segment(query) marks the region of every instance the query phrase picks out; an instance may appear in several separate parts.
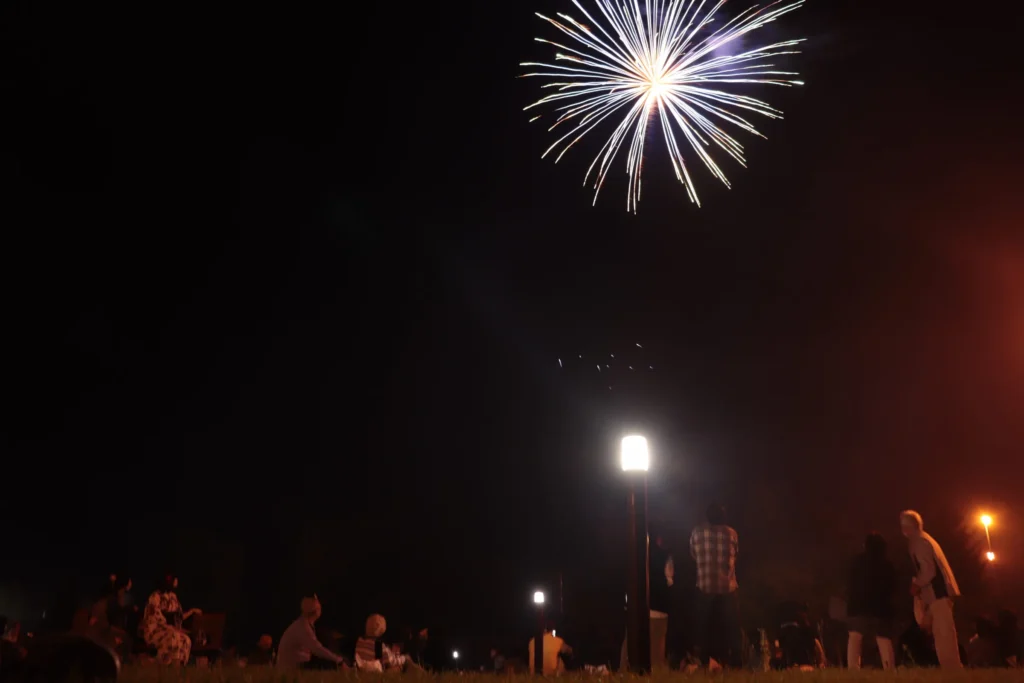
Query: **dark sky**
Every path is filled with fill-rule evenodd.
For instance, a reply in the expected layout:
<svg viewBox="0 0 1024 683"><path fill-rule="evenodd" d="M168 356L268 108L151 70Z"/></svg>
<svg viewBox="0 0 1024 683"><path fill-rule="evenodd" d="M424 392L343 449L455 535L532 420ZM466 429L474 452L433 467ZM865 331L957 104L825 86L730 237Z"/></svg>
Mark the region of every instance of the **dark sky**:
<svg viewBox="0 0 1024 683"><path fill-rule="evenodd" d="M657 143L649 146L639 215L624 212L625 177L617 164L595 209L580 181L598 146L583 142L557 166L539 156L552 140L520 110L538 97L537 82L516 79L519 62L547 56L531 39L546 30L531 11L566 11L568 2L224 4L200 8L29 2L4 2L2 78L7 123L2 131L5 435L3 497L13 548L2 564L10 579L50 584L70 575L86 584L114 569L148 580L169 570L182 574L184 602L231 605L255 631L279 630L303 593L316 590L348 624L381 609L396 622L447 625L453 633L512 630L534 585L552 586L563 572L568 612L621 608L624 486L615 469L616 440L626 428L642 428L652 440L651 509L677 547L711 498L731 505L750 568L790 564L790 578L841 565L873 525L891 534L903 506L950 521L994 505L1018 562L1024 465L1024 275L1018 16L925 4L819 0L771 28L773 37L807 36L801 90L765 92L788 116L761 126L769 140L746 139L751 169L725 167L735 187L727 191L694 165L703 208L691 206ZM608 389L604 378L557 360L628 351L655 369Z"/></svg>

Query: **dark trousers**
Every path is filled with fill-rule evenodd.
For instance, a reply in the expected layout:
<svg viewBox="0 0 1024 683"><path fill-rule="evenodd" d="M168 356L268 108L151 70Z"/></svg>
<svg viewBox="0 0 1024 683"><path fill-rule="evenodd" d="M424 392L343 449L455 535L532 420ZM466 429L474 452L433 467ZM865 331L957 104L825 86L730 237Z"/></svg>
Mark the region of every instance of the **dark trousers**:
<svg viewBox="0 0 1024 683"><path fill-rule="evenodd" d="M742 634L739 621L739 607L737 590L727 594L708 594L698 590L694 613L695 625L694 635L698 654L703 665L707 665L711 657L723 665L735 668L742 668Z"/></svg>

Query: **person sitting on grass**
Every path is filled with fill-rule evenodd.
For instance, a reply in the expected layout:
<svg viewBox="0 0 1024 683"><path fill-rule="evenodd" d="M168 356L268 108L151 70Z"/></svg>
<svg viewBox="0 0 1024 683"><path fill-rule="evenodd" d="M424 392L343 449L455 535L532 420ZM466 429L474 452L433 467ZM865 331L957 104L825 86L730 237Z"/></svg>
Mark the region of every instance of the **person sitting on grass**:
<svg viewBox="0 0 1024 683"><path fill-rule="evenodd" d="M268 666L274 664L275 654L273 650L273 638L268 634L264 634L258 639L257 648L248 656L247 663L248 666Z"/></svg>
<svg viewBox="0 0 1024 683"><path fill-rule="evenodd" d="M384 617L375 613L368 618L365 627L364 635L357 640L355 648L355 663L358 670L368 672L382 672L388 670L396 670L404 672L415 670L423 671L420 667L407 656L393 651L380 640L386 631L387 626Z"/></svg>
<svg viewBox="0 0 1024 683"><path fill-rule="evenodd" d="M968 642L966 647L967 659L967 665L972 668L987 668L1007 666L1007 662L1000 655L1000 646L996 624L990 619L983 617L978 617L975 622L976 633Z"/></svg>
<svg viewBox="0 0 1024 683"><path fill-rule="evenodd" d="M332 669L344 664L344 659L323 646L317 638L314 627L322 612L321 604L315 594L311 597L303 598L300 605L301 615L286 629L279 642L277 661L277 667L284 670L305 669Z"/></svg>
<svg viewBox="0 0 1024 683"><path fill-rule="evenodd" d="M572 655L572 648L566 644L564 640L556 635L553 623L547 623L542 641L543 675L550 676L564 673L566 669L563 657L568 657ZM535 672L535 637L528 642L528 665L531 675Z"/></svg>

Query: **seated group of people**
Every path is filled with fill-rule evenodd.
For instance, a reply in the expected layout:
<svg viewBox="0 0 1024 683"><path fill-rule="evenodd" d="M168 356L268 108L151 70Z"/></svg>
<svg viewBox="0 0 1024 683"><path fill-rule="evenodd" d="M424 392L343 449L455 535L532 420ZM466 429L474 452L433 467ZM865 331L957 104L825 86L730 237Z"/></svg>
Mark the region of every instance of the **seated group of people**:
<svg viewBox="0 0 1024 683"><path fill-rule="evenodd" d="M316 637L315 624L322 614L322 607L318 597L314 596L302 599L300 606L300 616L286 629L279 642L276 664L279 669L315 669L348 667L347 659L325 647ZM388 627L383 616L376 614L367 619L363 636L357 640L354 653L354 664L358 670L372 672L420 670L419 666L407 656L393 650L380 641Z"/></svg>
<svg viewBox="0 0 1024 683"><path fill-rule="evenodd" d="M168 574L161 582L161 586L149 596L136 631L146 646L153 651L158 662L165 665L184 665L188 663L191 653L192 639L182 623L202 611L196 608L184 612L176 594L178 578ZM130 578L119 579L116 575L112 575L102 594L89 611L86 629L89 636L106 645L125 659L132 654L135 641L132 626L137 609L132 602L131 594L132 582Z"/></svg>

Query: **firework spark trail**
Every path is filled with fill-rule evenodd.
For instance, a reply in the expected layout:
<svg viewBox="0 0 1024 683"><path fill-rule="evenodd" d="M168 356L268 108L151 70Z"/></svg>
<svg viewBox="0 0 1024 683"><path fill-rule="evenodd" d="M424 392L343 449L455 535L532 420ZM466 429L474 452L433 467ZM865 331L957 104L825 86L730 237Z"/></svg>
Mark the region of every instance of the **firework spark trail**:
<svg viewBox="0 0 1024 683"><path fill-rule="evenodd" d="M575 48L540 37L535 40L556 47L555 61L568 65L527 62L520 66L539 69L522 76L556 79L542 86L556 90L525 109L555 103L556 118L549 131L566 123L570 128L542 154L543 158L557 149L556 164L577 141L609 119L617 122L588 169L584 185L594 176L594 204L617 155L626 145L627 210L636 212L641 192L641 175L645 141L652 116L656 113L674 171L693 202L700 205L677 135L681 134L713 176L729 187L730 183L710 153L717 148L745 167L744 147L718 124L729 124L754 135L764 137L741 113L746 110L773 119L782 119L782 112L755 98L720 88L740 84L803 85L796 73L776 70L770 59L798 53L792 48L803 40L789 40L750 49L733 56L714 56L724 47L802 6L806 0L777 0L766 5L750 7L715 30L708 28L726 0L571 0L589 25L560 12L555 19L536 14L575 42ZM583 2L596 6L603 23L585 9Z"/></svg>

